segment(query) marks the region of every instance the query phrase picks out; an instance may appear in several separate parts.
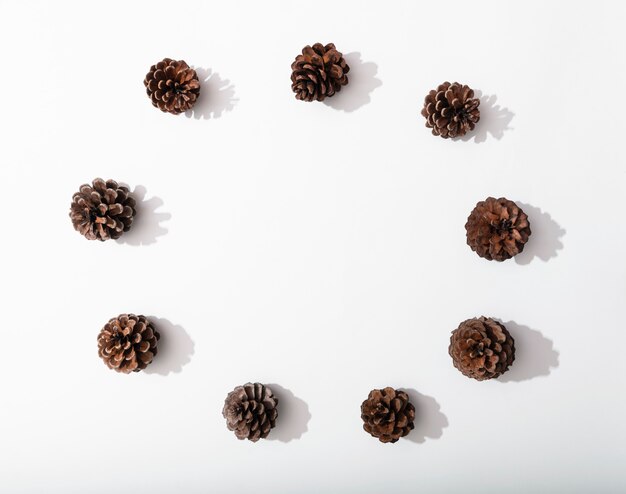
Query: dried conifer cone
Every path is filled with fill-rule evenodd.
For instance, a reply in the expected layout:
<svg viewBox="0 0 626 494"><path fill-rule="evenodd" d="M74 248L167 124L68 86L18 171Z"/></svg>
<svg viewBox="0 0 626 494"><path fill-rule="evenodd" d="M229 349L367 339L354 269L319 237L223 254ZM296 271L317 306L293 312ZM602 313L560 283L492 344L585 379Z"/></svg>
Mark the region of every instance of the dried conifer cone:
<svg viewBox="0 0 626 494"><path fill-rule="evenodd" d="M174 114L179 114L191 109L196 102L200 92L200 83L196 71L189 67L185 61L179 61L166 58L151 67L144 80L146 91L151 100L153 105L162 111Z"/></svg>
<svg viewBox="0 0 626 494"><path fill-rule="evenodd" d="M267 386L259 383L248 383L237 387L227 395L223 409L223 415L226 419L228 429L234 432L237 438L241 440L246 439L255 442L262 438L266 438L276 423L278 399Z"/></svg>
<svg viewBox="0 0 626 494"><path fill-rule="evenodd" d="M110 319L101 331L98 337L98 347L99 355L109 368L121 373L137 372L146 368L157 354L157 343L160 337L158 332L144 315L122 314L117 317Z"/></svg>
<svg viewBox="0 0 626 494"><path fill-rule="evenodd" d="M458 328L453 331L450 338L449 353L452 358L455 367L466 376L480 381L495 378L506 372L515 359L515 353L514 340L504 325L493 319L484 317L468 319L461 323Z"/></svg>
<svg viewBox="0 0 626 494"><path fill-rule="evenodd" d="M525 245L531 233L528 217L514 202L504 198L495 199L489 196L486 200L479 202L469 216L465 226L466 230L467 243L479 256L489 260L503 261L509 259L523 251Z"/></svg>
<svg viewBox="0 0 626 494"><path fill-rule="evenodd" d="M292 71L291 79L292 83L292 89L295 94L296 99L310 102L314 100L323 101L326 97L330 97L341 90L341 87L348 84L348 76L349 68L341 52L337 51L334 44L330 43L324 46L320 42L310 46L306 46L291 65Z"/></svg>
<svg viewBox="0 0 626 494"><path fill-rule="evenodd" d="M409 401L407 393L387 387L383 389L375 389L370 392L367 399L361 404L361 417L364 422L364 430L384 443L395 443L400 437L404 437L414 428L415 408Z"/></svg>
<svg viewBox="0 0 626 494"><path fill-rule="evenodd" d="M426 127L431 128L433 135L438 135L444 138L451 138L463 136L469 131L473 130L480 117L480 112L478 108L480 100L474 97L474 91L466 85L455 83L444 82L435 90L431 90L425 99L424 106L421 113L426 119Z"/></svg>
<svg viewBox="0 0 626 494"><path fill-rule="evenodd" d="M83 184L78 192L73 195L70 211L70 215L74 228L88 239L102 241L119 238L122 234L130 229L135 213L135 200L130 195L129 189L113 180L104 180L96 177L90 184Z"/></svg>

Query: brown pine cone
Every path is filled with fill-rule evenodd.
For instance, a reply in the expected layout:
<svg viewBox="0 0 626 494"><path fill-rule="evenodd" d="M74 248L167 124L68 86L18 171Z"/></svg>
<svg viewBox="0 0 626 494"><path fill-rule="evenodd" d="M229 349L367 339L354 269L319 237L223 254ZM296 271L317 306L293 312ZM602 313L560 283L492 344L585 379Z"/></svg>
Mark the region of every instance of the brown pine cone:
<svg viewBox="0 0 626 494"><path fill-rule="evenodd" d="M113 180L105 180L96 177L91 184L83 184L78 192L73 195L70 211L70 215L74 228L88 239L102 241L119 238L122 234L130 229L135 213L135 201L130 195L128 187L119 184Z"/></svg>
<svg viewBox="0 0 626 494"><path fill-rule="evenodd" d="M200 83L196 71L190 68L185 61L178 61L166 58L151 67L144 80L146 91L151 100L153 105L162 111L174 114L179 114L191 109L196 102L200 92Z"/></svg>
<svg viewBox="0 0 626 494"><path fill-rule="evenodd" d="M101 331L98 337L98 354L109 368L121 373L137 372L146 368L157 354L157 343L160 337L158 332L144 315L122 314L117 317L110 319Z"/></svg>
<svg viewBox="0 0 626 494"><path fill-rule="evenodd" d="M465 226L467 239L467 243L479 256L489 260L503 261L509 259L523 251L525 245L531 234L530 226L527 215L512 201L505 198L496 199L489 196L485 201L479 202L469 216Z"/></svg>
<svg viewBox="0 0 626 494"><path fill-rule="evenodd" d="M463 136L469 131L473 130L480 117L480 112L478 108L480 100L474 97L474 91L466 85L462 85L456 82L452 84L444 82L426 96L424 106L421 113L426 119L426 127L431 128L433 135L438 135L444 138L451 138Z"/></svg>
<svg viewBox="0 0 626 494"><path fill-rule="evenodd" d="M291 65L292 71L291 79L293 92L296 93L296 99L310 102L314 100L323 101L326 97L330 97L341 90L341 87L348 84L348 76L349 68L341 52L337 51L334 44L330 43L324 46L319 42L311 46L306 46Z"/></svg>
<svg viewBox="0 0 626 494"><path fill-rule="evenodd" d="M450 339L449 353L453 360L453 365L466 376L480 381L495 378L506 372L515 359L515 353L514 340L504 325L493 319L484 317L465 320L452 333Z"/></svg>
<svg viewBox="0 0 626 494"><path fill-rule="evenodd" d="M414 406L409 402L409 398L406 392L396 390L390 387L382 389L375 389L370 392L367 399L361 404L361 417L364 422L364 430L384 443L395 443L400 437L404 437L414 428L415 410Z"/></svg>
<svg viewBox="0 0 626 494"><path fill-rule="evenodd" d="M271 390L263 384L257 383L248 383L237 387L227 395L223 409L223 415L226 420L228 429L235 432L236 437L241 440L246 439L255 442L262 438L266 438L271 429L276 425L278 398L274 396Z"/></svg>

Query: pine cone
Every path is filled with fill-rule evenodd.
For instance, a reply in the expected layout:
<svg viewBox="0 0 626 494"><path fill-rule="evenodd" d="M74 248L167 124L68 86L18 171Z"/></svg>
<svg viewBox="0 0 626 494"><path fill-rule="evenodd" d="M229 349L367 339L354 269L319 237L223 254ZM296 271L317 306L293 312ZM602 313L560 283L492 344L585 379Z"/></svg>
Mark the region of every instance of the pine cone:
<svg viewBox="0 0 626 494"><path fill-rule="evenodd" d="M370 392L367 399L361 404L361 417L364 422L364 430L384 443L395 443L400 437L404 437L414 428L415 410L414 406L409 402L409 398L406 392L396 390L390 387L382 389L375 389Z"/></svg>
<svg viewBox="0 0 626 494"><path fill-rule="evenodd" d="M110 319L101 331L98 337L98 347L99 355L110 369L123 373L137 372L146 368L157 354L157 343L160 337L158 332L144 315L122 314L117 317Z"/></svg>
<svg viewBox="0 0 626 494"><path fill-rule="evenodd" d="M191 109L196 102L200 92L200 83L196 71L190 68L185 61L178 61L166 58L151 67L144 80L144 84L148 95L151 99L153 105L162 111L174 114L179 114Z"/></svg>
<svg viewBox="0 0 626 494"><path fill-rule="evenodd" d="M480 381L495 378L506 372L515 359L515 353L514 340L504 325L493 319L484 317L468 319L461 323L457 329L452 332L450 340L449 353L453 360L454 366L466 376Z"/></svg>
<svg viewBox="0 0 626 494"><path fill-rule="evenodd" d="M70 211L70 215L74 228L88 239L102 241L119 238L122 234L130 229L135 213L135 201L130 195L128 187L120 185L114 180L105 180L96 177L91 184L83 184L78 192L73 195Z"/></svg>
<svg viewBox="0 0 626 494"><path fill-rule="evenodd" d="M223 409L223 415L226 419L228 429L235 432L236 437L241 440L246 439L255 442L262 438L266 438L271 429L276 425L278 398L274 396L269 388L259 383L248 383L236 388L227 395Z"/></svg>
<svg viewBox="0 0 626 494"><path fill-rule="evenodd" d="M474 97L474 91L466 85L462 85L456 82L452 84L445 82L435 90L431 90L427 96L421 113L426 119L426 127L431 128L433 135L438 135L444 138L451 138L463 136L469 131L473 130L480 117L480 112L478 108L480 100Z"/></svg>
<svg viewBox="0 0 626 494"><path fill-rule="evenodd" d="M490 260L503 261L509 259L523 251L524 246L528 240L531 233L528 217L514 202L504 198L497 199L489 197L484 201L479 202L469 216L466 225L467 244L481 257Z"/></svg>
<svg viewBox="0 0 626 494"><path fill-rule="evenodd" d="M330 43L325 46L317 42L312 46L306 46L291 65L292 71L291 79L293 92L297 94L295 99L307 101L323 101L326 97L330 97L341 90L341 87L348 84L348 76L349 68L341 52L337 51L334 44Z"/></svg>

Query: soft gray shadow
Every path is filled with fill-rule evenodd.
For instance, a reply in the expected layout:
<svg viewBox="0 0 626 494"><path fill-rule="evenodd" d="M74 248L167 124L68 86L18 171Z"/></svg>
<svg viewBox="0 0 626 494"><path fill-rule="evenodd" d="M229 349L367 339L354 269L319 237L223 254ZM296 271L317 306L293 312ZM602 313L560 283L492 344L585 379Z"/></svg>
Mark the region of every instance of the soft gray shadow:
<svg viewBox="0 0 626 494"><path fill-rule="evenodd" d="M371 102L370 94L373 90L382 85L382 81L376 78L378 67L375 63L371 62L364 63L361 59L361 55L357 52L345 54L344 57L350 69L348 73L348 84L331 97L325 99L323 102L327 105L337 110L342 110L346 112L352 112Z"/></svg>
<svg viewBox="0 0 626 494"><path fill-rule="evenodd" d="M142 186L137 186L131 194L136 201L136 214L133 220L130 230L126 232L116 241L120 243L134 246L147 245L155 243L158 237L165 235L168 230L160 225L171 218L171 214L157 211L163 204L163 200L155 196L146 200L146 188Z"/></svg>
<svg viewBox="0 0 626 494"><path fill-rule="evenodd" d="M534 258L538 258L545 262L552 258L557 256L559 250L564 248L560 238L565 235L566 231L546 212L542 212L540 208L535 207L528 204L517 203L528 216L531 230L531 235L522 252L514 257L516 263L523 265L529 264Z"/></svg>
<svg viewBox="0 0 626 494"><path fill-rule="evenodd" d="M507 108L496 104L497 99L497 95L483 95L480 90L475 90L475 97L480 98L480 119L473 131L466 134L462 137L453 139L454 140L470 141L473 139L475 143L481 143L486 141L488 134L499 141L504 135L505 131L512 130L510 124L515 114Z"/></svg>
<svg viewBox="0 0 626 494"><path fill-rule="evenodd" d="M200 94L197 101L193 107L185 113L186 118L203 119L214 119L219 118L226 112L232 111L238 101L235 97L235 86L228 80L221 78L218 73L213 72L209 69L195 68L197 74L201 84Z"/></svg>
<svg viewBox="0 0 626 494"><path fill-rule="evenodd" d="M165 376L171 373L178 373L182 371L183 366L189 363L194 352L194 343L186 331L179 325L175 325L166 319L152 316L147 316L148 320L153 324L160 335L158 343L158 352L153 361L143 372L150 374L157 374Z"/></svg>
<svg viewBox="0 0 626 494"><path fill-rule="evenodd" d="M271 431L266 439L284 442L300 439L303 434L308 430L308 423L311 417L307 403L297 397L290 391L276 384L266 384L278 399L278 414L275 427Z"/></svg>
<svg viewBox="0 0 626 494"><path fill-rule="evenodd" d="M552 341L543 336L540 332L518 324L512 321L502 323L510 332L514 340L515 348L515 359L509 370L496 379L501 382L519 382L529 380L537 377L549 375L553 369L557 368L559 364L559 353L554 349Z"/></svg>
<svg viewBox="0 0 626 494"><path fill-rule="evenodd" d="M411 441L418 443L423 443L428 439L439 439L443 434L443 429L449 426L447 417L441 412L440 407L435 399L410 388L402 388L409 396L410 401L414 406L416 411L415 422L414 420L415 428L405 438Z"/></svg>

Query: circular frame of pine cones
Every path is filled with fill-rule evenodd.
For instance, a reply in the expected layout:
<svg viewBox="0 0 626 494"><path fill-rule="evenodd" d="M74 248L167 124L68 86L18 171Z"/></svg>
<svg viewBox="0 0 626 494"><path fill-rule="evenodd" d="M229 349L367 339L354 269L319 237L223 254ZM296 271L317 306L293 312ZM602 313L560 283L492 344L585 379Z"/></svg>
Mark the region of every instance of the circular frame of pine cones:
<svg viewBox="0 0 626 494"><path fill-rule="evenodd" d="M121 314L118 316L110 319L101 330L98 336L98 352L107 367L121 373L138 372L146 368L157 354L157 343L161 336L151 322L144 315L126 314Z"/></svg>
<svg viewBox="0 0 626 494"><path fill-rule="evenodd" d="M364 423L363 429L382 443L395 443L402 437L407 435L414 429L415 407L410 401L407 393L390 387L375 389L370 392L367 399L361 404L361 417Z"/></svg>
<svg viewBox="0 0 626 494"><path fill-rule="evenodd" d="M530 224L527 216L524 212L516 203L505 198L497 198L489 197L483 201L478 202L470 214L465 226L467 243L473 251L483 258L500 262L507 260L522 252L531 234Z"/></svg>
<svg viewBox="0 0 626 494"><path fill-rule="evenodd" d="M69 213L74 229L90 240L98 240L103 241L111 239L118 239L122 234L130 229L136 212L136 203L127 186L118 184L115 180L104 180L96 177L91 184L82 184L78 192L73 195Z"/></svg>
<svg viewBox="0 0 626 494"><path fill-rule="evenodd" d="M267 438L271 430L275 427L278 414L277 408L279 399L273 394L270 388L262 383L249 383L238 386L226 396L222 413L228 429L234 432L236 437L241 440L247 439L253 442Z"/></svg>
<svg viewBox="0 0 626 494"><path fill-rule="evenodd" d="M200 82L195 70L189 67L185 61L165 58L151 67L144 80L144 84L148 96L151 100L153 105L165 113L179 114L191 109L197 101L200 93Z"/></svg>
<svg viewBox="0 0 626 494"><path fill-rule="evenodd" d="M342 53L338 51L333 43L326 44L317 43L303 47L301 54L297 56L292 64L291 85L292 90L295 94L296 99L309 102L314 100L322 101L327 97L331 97L336 93L340 91L342 87L348 84L347 74L350 69L344 58Z"/></svg>
<svg viewBox="0 0 626 494"><path fill-rule="evenodd" d="M454 366L465 376L481 381L496 378L506 372L515 360L515 348L514 339L504 325L493 319L482 316L464 321L452 332L450 339L449 354L452 358Z"/></svg>
<svg viewBox="0 0 626 494"><path fill-rule="evenodd" d="M462 137L468 132L473 130L480 119L480 113L479 108L480 100L474 97L474 91L470 88L457 82L451 83L446 81L433 90L426 96L421 113L426 119L426 127L431 128L433 135L448 138Z"/></svg>

